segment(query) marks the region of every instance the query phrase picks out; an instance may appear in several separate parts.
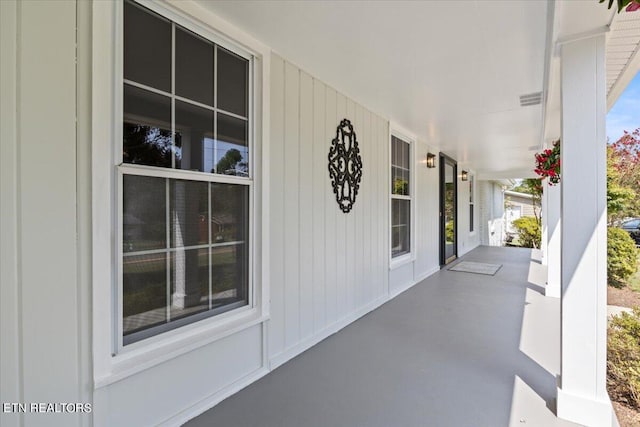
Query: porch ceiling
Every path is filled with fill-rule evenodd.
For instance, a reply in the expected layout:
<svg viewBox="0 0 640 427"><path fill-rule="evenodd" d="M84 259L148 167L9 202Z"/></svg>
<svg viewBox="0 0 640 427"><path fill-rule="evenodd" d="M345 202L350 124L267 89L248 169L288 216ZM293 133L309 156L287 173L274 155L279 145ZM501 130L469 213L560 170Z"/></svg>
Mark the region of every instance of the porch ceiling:
<svg viewBox="0 0 640 427"><path fill-rule="evenodd" d="M443 151L480 172L498 173L508 177L520 177L519 172L531 170L532 154L541 144L543 114L541 105L520 107L519 96L543 90L548 3L544 1L437 1L421 2L387 1L360 2L354 1L199 1L202 5L262 41L284 57L372 110L413 133L422 141Z"/></svg>

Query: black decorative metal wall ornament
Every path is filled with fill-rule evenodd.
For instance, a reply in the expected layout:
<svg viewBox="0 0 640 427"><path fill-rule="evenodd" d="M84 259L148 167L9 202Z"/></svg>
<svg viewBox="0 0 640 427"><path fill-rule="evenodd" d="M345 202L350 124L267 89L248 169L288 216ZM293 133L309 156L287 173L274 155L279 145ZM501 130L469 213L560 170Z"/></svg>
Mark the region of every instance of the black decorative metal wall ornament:
<svg viewBox="0 0 640 427"><path fill-rule="evenodd" d="M352 209L355 202L362 176L362 172L363 166L357 141L356 134L350 121L345 118L339 124L336 131L336 136L333 140L328 155L328 168L334 193L338 204L343 213L349 213Z"/></svg>

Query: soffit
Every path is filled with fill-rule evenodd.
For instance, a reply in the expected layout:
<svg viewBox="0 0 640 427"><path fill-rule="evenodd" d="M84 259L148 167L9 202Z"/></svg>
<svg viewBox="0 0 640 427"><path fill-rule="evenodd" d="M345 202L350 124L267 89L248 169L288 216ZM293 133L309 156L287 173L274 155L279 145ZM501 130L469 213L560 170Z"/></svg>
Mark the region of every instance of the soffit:
<svg viewBox="0 0 640 427"><path fill-rule="evenodd" d="M609 34L607 35L606 52L607 80L607 87L608 107L611 108L619 96L640 69L640 10L632 12L623 12L616 14L611 25Z"/></svg>

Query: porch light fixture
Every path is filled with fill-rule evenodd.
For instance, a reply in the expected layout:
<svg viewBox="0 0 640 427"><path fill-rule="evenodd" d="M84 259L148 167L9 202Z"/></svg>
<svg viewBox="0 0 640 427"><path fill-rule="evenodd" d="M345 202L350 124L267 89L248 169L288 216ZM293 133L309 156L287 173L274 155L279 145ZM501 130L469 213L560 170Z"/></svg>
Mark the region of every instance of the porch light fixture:
<svg viewBox="0 0 640 427"><path fill-rule="evenodd" d="M427 153L427 158L426 165L427 163L427 168L434 168L436 167L435 160L436 159L436 155L432 153Z"/></svg>
<svg viewBox="0 0 640 427"><path fill-rule="evenodd" d="M461 180L464 181L468 181L468 172L464 170L462 170L461 175Z"/></svg>

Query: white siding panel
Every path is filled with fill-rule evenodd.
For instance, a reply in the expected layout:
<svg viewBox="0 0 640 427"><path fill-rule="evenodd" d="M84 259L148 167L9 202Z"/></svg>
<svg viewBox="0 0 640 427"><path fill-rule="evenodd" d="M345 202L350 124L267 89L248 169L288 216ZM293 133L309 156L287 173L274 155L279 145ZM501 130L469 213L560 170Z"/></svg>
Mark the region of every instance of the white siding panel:
<svg viewBox="0 0 640 427"><path fill-rule="evenodd" d="M96 420L96 426L107 426L132 427L158 425L164 423L176 425L171 419L180 418L181 414L192 415L191 408L204 400L214 398L219 391L232 387L240 379L260 370L262 364L261 325L256 325L211 344L134 375L96 391L96 405L104 417Z"/></svg>
<svg viewBox="0 0 640 427"><path fill-rule="evenodd" d="M299 172L300 130L299 88L300 76L300 70L289 63L285 63L285 90L284 109L285 113L284 136L284 186L282 191L284 196L284 244L285 308L285 349L293 346L300 341L300 268L299 237L300 226L299 222L300 178Z"/></svg>
<svg viewBox="0 0 640 427"><path fill-rule="evenodd" d="M272 137L271 166L271 245L272 269L271 284L272 300L269 356L272 366L277 366L373 308L387 292L387 258L388 210L387 178L388 122L274 54L272 62ZM358 139L364 166L363 178L356 202L351 212L346 214L341 211L335 199L328 172L328 152L340 121L345 118L351 120Z"/></svg>
<svg viewBox="0 0 640 427"><path fill-rule="evenodd" d="M270 149L269 157L271 162L270 191L271 226L269 247L270 251L270 280L271 312L284 313L284 235L282 231L284 227L284 197L283 193L284 179L284 61L278 57L273 56L271 62L271 122ZM269 325L269 350L272 355L284 351L284 338L285 328L283 316L272 316Z"/></svg>
<svg viewBox="0 0 640 427"><path fill-rule="evenodd" d="M360 205L356 197L356 202L353 206L351 211L347 214L343 214L346 220L346 281L346 311L345 315L354 311L356 307L355 296L357 284L356 280L357 262L357 257L355 251L356 228L355 228L360 211ZM355 103L347 97L346 102L346 112L344 118L350 120L357 134L358 128L355 121Z"/></svg>
<svg viewBox="0 0 640 427"><path fill-rule="evenodd" d="M337 221L338 215L341 214L337 208L335 199L330 182L328 171L325 174L325 181L323 186L325 196L326 242L326 279L325 286L327 290L326 307L326 317L327 326L337 321L338 317L338 303L339 299L338 292L339 287L338 260L338 242ZM320 161L326 165L328 161L327 156L331 141L335 136L335 126L337 102L337 92L333 89L327 86L326 91L325 129L324 155Z"/></svg>
<svg viewBox="0 0 640 427"><path fill-rule="evenodd" d="M336 221L337 243L338 275L337 286L338 304L337 308L338 314L336 321L346 316L348 312L347 307L347 297L348 293L347 288L348 284L347 265L348 252L344 249L347 247L347 217L335 204L333 206L337 213ZM336 116L332 126L334 133L341 120L346 116L346 104L347 98L340 93L337 93L336 100Z"/></svg>
<svg viewBox="0 0 640 427"><path fill-rule="evenodd" d="M438 224L439 214L439 207L438 168L430 169L426 167L426 159L427 153L437 153L436 149L419 142L416 152L417 159L416 164L416 178L418 182L418 188L416 196L416 230L417 236L416 243L417 255L414 267L415 280L420 280L439 268L439 248L438 244L439 234Z"/></svg>
<svg viewBox="0 0 640 427"><path fill-rule="evenodd" d="M363 281L366 285L363 290L363 301L374 300L377 296L377 290L373 288L370 284L374 283L374 276L372 270L372 248L375 237L373 227L374 217L371 213L373 212L374 188L372 184L376 173L372 166L376 165L375 156L375 142L372 135L371 118L371 113L364 109L362 123L362 136L360 145L363 158L368 160L367 164L363 164L363 178L361 186L361 196L363 209L365 213L362 225L363 241L362 245L363 265Z"/></svg>
<svg viewBox="0 0 640 427"><path fill-rule="evenodd" d="M313 227L313 234L312 239L309 243L312 248L313 271L312 277L314 312L314 333L320 332L326 323L327 288L325 279L328 274L326 270L326 254L327 246L326 231L326 209L327 199L325 190L328 180L327 171L322 162L326 157L327 139L325 135L326 86L318 80L313 80L313 148L312 152L313 172L313 205L311 216Z"/></svg>
<svg viewBox="0 0 640 427"><path fill-rule="evenodd" d="M311 76L303 72L300 75L300 150L299 163L300 167L299 174L299 209L300 231L299 238L300 260L300 273L299 277L300 289L300 334L302 340L313 335L314 308L313 303L313 246L312 242L313 232L312 214L313 184L313 170L316 165L313 161L312 155L313 131L313 82Z"/></svg>
<svg viewBox="0 0 640 427"><path fill-rule="evenodd" d="M364 229L370 217L366 208L366 197L369 193L363 189L364 174L363 179L360 184L359 194L356 200L356 221L354 225L355 236L354 245L354 254L356 262L355 281L355 306L358 307L366 302L365 293L366 282L364 276L364 258L365 246ZM364 116L364 110L360 105L356 105L355 117L355 127L361 156L365 156L366 153L361 150L364 146L363 136L365 135Z"/></svg>
<svg viewBox="0 0 640 427"><path fill-rule="evenodd" d="M390 205L390 176L389 123L379 118L377 121L379 126L378 135L378 141L379 153L378 164L382 166L380 170L383 172L378 175L379 185L379 189L377 193L379 198L378 209L378 217L380 221L379 228L386 231L382 234L381 244L378 249L379 256L376 264L378 267L380 276L385 279L381 287L383 295L389 295L389 282L388 271L390 251L390 213L389 209Z"/></svg>
<svg viewBox="0 0 640 427"><path fill-rule="evenodd" d="M17 214L19 311L21 319L22 394L20 400L24 402L80 402L78 290L77 272L76 215L76 6L74 1L54 2L18 2L18 53L17 144L17 173L18 197ZM78 425L79 415L59 414L54 419L36 414L24 414L25 425Z"/></svg>
<svg viewBox="0 0 640 427"><path fill-rule="evenodd" d="M0 402L19 402L21 391L21 368L19 312L18 265L18 184L17 175L18 171L17 158L18 152L16 119L17 95L16 90L17 78L17 12L18 6L16 2L0 2L0 77L0 139L2 143L0 147L0 189L2 197L0 220L0 280L2 284L0 292ZM19 426L20 414L2 414L2 423L8 427Z"/></svg>

